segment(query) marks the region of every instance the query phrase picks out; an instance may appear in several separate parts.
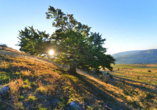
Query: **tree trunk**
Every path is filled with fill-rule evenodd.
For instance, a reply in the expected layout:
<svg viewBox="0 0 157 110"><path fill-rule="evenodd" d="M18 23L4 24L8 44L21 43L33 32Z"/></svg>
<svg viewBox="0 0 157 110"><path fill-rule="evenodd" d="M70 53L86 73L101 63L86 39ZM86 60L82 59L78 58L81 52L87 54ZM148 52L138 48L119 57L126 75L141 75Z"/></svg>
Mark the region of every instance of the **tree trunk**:
<svg viewBox="0 0 157 110"><path fill-rule="evenodd" d="M70 70L69 68L68 73L73 74L71 75L76 75L77 74L76 71L76 65L73 63L70 64ZM73 56L74 55L70 55L69 59L74 59L74 62L76 62Z"/></svg>
<svg viewBox="0 0 157 110"><path fill-rule="evenodd" d="M76 75L76 67L70 66L70 70L69 68L68 73L73 74L71 75Z"/></svg>

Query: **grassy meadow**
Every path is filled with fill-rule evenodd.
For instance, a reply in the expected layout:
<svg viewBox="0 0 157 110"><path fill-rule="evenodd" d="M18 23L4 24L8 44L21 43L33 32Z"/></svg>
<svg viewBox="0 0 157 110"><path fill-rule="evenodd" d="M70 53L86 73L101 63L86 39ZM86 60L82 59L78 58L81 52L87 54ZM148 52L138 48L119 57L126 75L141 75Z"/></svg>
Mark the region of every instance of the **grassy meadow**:
<svg viewBox="0 0 157 110"><path fill-rule="evenodd" d="M99 87L100 83L94 82L88 78L82 75L73 76L68 74L67 70L58 67L46 59L38 58L40 57L28 55L21 52L16 51L9 48L4 49L6 50L0 50L0 91L5 86L9 86L10 90L9 94L0 97L0 110L27 110L63 110L68 109L68 105L72 102L74 102L78 105L77 109L88 110L95 110L99 109L103 110L112 108L109 106L111 104L113 109L121 109L119 108L125 109L129 109L129 107L118 101L112 97L108 95L105 91L101 89L103 87Z"/></svg>
<svg viewBox="0 0 157 110"><path fill-rule="evenodd" d="M107 72L108 72L115 78L109 83L115 86L119 87L119 91L123 91L119 93L121 93L121 97L127 101L127 102L132 104L135 108L136 109L156 110L157 108L157 64L115 64L117 65L112 65L113 69L113 71L112 72L106 71L104 74ZM117 90L118 92L118 89Z"/></svg>
<svg viewBox="0 0 157 110"><path fill-rule="evenodd" d="M103 71L104 75L95 75L84 72L78 70L78 75L74 76L68 74L67 70L59 67L55 65L51 62L46 59L43 59L36 56L31 56L27 54L8 48L4 50L0 50L0 88L5 86L9 86L10 90L9 94L0 97L0 110L66 110L64 109L71 110L68 105L72 102L78 103L78 107L74 109L81 110L135 110L139 109L144 110L157 110L157 65L154 64L150 65L113 65L114 68L112 72L108 71ZM107 75L106 72L109 72L110 75Z"/></svg>
<svg viewBox="0 0 157 110"><path fill-rule="evenodd" d="M113 65L114 70L113 74L119 77L129 79L134 81L146 83L152 85L156 85L157 87L157 64L116 64L118 65Z"/></svg>

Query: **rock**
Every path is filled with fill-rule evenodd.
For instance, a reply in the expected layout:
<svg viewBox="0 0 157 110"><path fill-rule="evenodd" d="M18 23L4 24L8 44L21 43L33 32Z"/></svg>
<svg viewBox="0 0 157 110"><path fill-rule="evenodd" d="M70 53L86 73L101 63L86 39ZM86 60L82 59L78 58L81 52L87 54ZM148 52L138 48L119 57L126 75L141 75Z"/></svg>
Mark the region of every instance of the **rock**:
<svg viewBox="0 0 157 110"><path fill-rule="evenodd" d="M96 74L96 70L94 69L90 72L95 75Z"/></svg>
<svg viewBox="0 0 157 110"><path fill-rule="evenodd" d="M43 103L43 107L44 105L45 107L50 105L52 104L48 101L46 101Z"/></svg>
<svg viewBox="0 0 157 110"><path fill-rule="evenodd" d="M112 80L113 78L113 77L110 73L109 76Z"/></svg>
<svg viewBox="0 0 157 110"><path fill-rule="evenodd" d="M30 104L28 102L24 102L23 105L25 107L26 107Z"/></svg>
<svg viewBox="0 0 157 110"><path fill-rule="evenodd" d="M52 105L55 106L56 106L59 101L58 99L55 99L51 101Z"/></svg>
<svg viewBox="0 0 157 110"><path fill-rule="evenodd" d="M110 78L109 77L107 74L106 76L104 76L103 82L108 83Z"/></svg>
<svg viewBox="0 0 157 110"><path fill-rule="evenodd" d="M81 110L81 108L79 104L73 101L69 104L68 103L67 110Z"/></svg>
<svg viewBox="0 0 157 110"><path fill-rule="evenodd" d="M3 86L5 87L1 87L0 90L0 96L3 96L9 93L10 91L10 87L8 86Z"/></svg>
<svg viewBox="0 0 157 110"><path fill-rule="evenodd" d="M107 74L108 75L109 75L108 71Z"/></svg>
<svg viewBox="0 0 157 110"><path fill-rule="evenodd" d="M0 88L5 92L6 92L10 91L10 87L8 86L4 86L6 87Z"/></svg>

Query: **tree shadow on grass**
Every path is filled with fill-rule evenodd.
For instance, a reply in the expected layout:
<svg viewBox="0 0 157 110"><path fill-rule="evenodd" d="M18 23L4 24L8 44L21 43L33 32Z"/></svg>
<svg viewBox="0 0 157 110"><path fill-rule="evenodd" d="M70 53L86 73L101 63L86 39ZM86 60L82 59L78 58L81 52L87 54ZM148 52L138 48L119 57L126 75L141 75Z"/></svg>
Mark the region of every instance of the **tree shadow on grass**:
<svg viewBox="0 0 157 110"><path fill-rule="evenodd" d="M111 108L114 110L117 110L121 108L122 106L122 109L128 110L132 108L129 108L129 106L124 104L124 103L119 101L108 94L108 92L111 92L106 90L102 91L104 90L100 89L104 87L102 86L101 88L101 84L99 84L96 82L89 79L87 80L88 79L84 76L79 74L77 74L73 76L76 77L80 80L81 80L84 85L86 88L82 88L82 86L80 86L77 84L78 83L72 80L74 79L70 79L71 83L72 81L73 86L76 86L75 89L79 94L80 90L82 92L81 90L85 90L91 93L92 95L97 97L98 99L103 101L104 102L100 104L103 106L105 105L102 105L108 103L111 104ZM98 87L95 85L99 85Z"/></svg>
<svg viewBox="0 0 157 110"><path fill-rule="evenodd" d="M129 102L131 104L135 107L138 107L142 108L144 107L146 109L150 109L150 107L157 107L156 104L156 102L154 100L157 94L157 93L156 89L155 91L156 87L156 85L154 90L153 89L145 87L140 85L132 84L133 83L138 83L140 82L128 79L122 78L116 76L115 75L113 80L112 81L114 82L110 82L111 85L116 86L122 89L124 94L127 96L136 97L136 96L140 96L140 97L139 98L139 103L140 101L143 105L144 106L140 107L137 101ZM146 95L142 96L139 95L142 93L140 92L138 92L138 89L145 92L145 94ZM152 85L145 83L141 83L144 84L146 86L153 86L155 85ZM119 84L115 83L117 82L121 83ZM136 92L135 88L138 88ZM130 86L132 87L129 87Z"/></svg>
<svg viewBox="0 0 157 110"><path fill-rule="evenodd" d="M114 77L114 82L119 81L124 81L125 84L139 89L146 92L151 92L157 95L157 91L154 89L147 88L143 86L134 84L132 83L140 83L145 85L146 86L154 86L156 89L157 86L156 86L142 82L140 82L128 79L122 78L115 76ZM117 84L109 83L115 86L117 86ZM129 80L130 83L128 83Z"/></svg>
<svg viewBox="0 0 157 110"><path fill-rule="evenodd" d="M150 106L150 105L154 106L150 103L149 102L154 99L157 93L153 88L153 90L150 88L145 87L141 87L139 84L139 86L135 84L131 84L131 81L134 82L139 83L139 82L131 80L125 79L124 77L123 79L119 77L113 76L113 79L109 79L110 81L108 83L114 86L116 86L122 90L125 95L123 96L122 94L120 98L121 99L125 100L128 104L133 106L133 107L137 109L138 108L140 109L144 107L145 106ZM131 101L127 100L127 97L125 96L129 96L133 97L137 95L135 94L140 94L136 92L137 91L133 89L135 88L139 88L136 90L138 91L138 89L144 91L145 93L146 91L146 97L140 97L140 99L139 99L144 105L144 106L140 106L139 103L140 102L135 101ZM108 91L104 89L106 91L109 93L110 93L114 96L116 96L118 95L113 92L115 91L112 91L108 90ZM119 81L122 85L120 87L118 83ZM126 86L125 85L133 86L130 88L129 86L129 88ZM94 77L95 78L94 79L100 80L100 79ZM88 75L93 77L93 76L89 74L86 74ZM150 104L146 104L146 105L144 104L148 102ZM103 88L103 85L100 84L102 88ZM85 74L87 73L83 73L83 75L87 75ZM98 83L100 83L96 81L96 80L94 81ZM124 84L123 81L123 80L125 80ZM126 81L130 81L130 83L128 82ZM148 84L144 83L147 85L148 85L150 84ZM94 78L90 79L92 80ZM152 85L150 85L150 86L154 86ZM152 94L153 92L154 94L154 95Z"/></svg>

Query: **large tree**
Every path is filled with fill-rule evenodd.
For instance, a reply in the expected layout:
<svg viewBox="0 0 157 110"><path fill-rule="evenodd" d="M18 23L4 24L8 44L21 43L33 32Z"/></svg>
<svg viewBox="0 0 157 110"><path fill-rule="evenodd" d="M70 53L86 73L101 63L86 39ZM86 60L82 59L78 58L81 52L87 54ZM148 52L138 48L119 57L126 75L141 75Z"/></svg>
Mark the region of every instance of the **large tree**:
<svg viewBox="0 0 157 110"><path fill-rule="evenodd" d="M74 74L76 74L76 68L86 70L95 69L98 73L100 69L101 68L107 68L110 70L112 70L111 64L115 62L115 60L112 56L108 55L105 54L106 50L103 46L105 39L102 39L102 36L98 33L94 33L90 32L90 27L79 22L75 19L74 18L72 14L64 14L60 9L56 9L53 7L51 5L49 9L48 7L48 12L46 13L47 17L47 19L51 19L52 17L53 21L52 26L56 28L55 32L50 36L44 32L37 30L36 30L32 27L25 28L25 31L21 30L18 38L19 38L20 41L19 46L21 46L20 50L31 54L35 54L39 55L48 53L46 52L49 48L53 48L55 50L55 54L52 58L53 61L58 63L61 64L70 66L69 73Z"/></svg>
<svg viewBox="0 0 157 110"><path fill-rule="evenodd" d="M86 25L82 24L75 19L74 18L72 14L66 14L59 9L55 9L55 8L51 6L48 8L48 12L46 13L47 17L47 19L51 19L52 17L53 21L52 26L55 27L56 27L56 31L51 35L51 39L53 39L53 43L56 48L55 48L57 53L53 59L56 62L68 65L70 66L69 73L75 74L76 72L76 68L88 70L86 69L96 69L96 71L99 71L101 66L103 68L109 68L107 69L112 70L111 64L115 62L115 60L112 56L108 55L105 54L106 50L103 46L105 39L102 39L100 34L98 33L90 33L90 27L89 27Z"/></svg>

